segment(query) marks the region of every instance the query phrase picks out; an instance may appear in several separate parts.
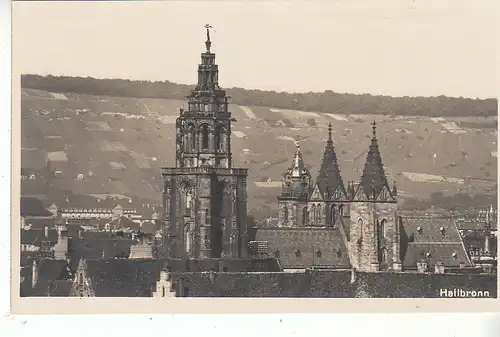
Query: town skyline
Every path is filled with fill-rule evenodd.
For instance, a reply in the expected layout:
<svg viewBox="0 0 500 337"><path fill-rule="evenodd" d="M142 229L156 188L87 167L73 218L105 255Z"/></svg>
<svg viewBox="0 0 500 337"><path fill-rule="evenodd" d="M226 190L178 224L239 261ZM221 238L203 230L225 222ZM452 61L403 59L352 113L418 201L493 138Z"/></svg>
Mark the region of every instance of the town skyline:
<svg viewBox="0 0 500 337"><path fill-rule="evenodd" d="M256 6L242 3L224 4L224 21L220 16L222 3L179 3L171 2L131 4L127 3L70 3L31 4L16 3L14 7L14 60L20 72L44 75L87 76L98 78L119 78L193 84L196 80L191 69L202 51L201 45L182 43L197 38L200 28L207 22L213 26L214 49L218 63L223 64L221 86L225 88L238 87L242 88L293 92L321 92L327 90L344 93L402 96L440 96L480 98L496 97L495 50L491 42L495 37L493 14L487 6L473 7L457 4L450 8L443 5L412 5L409 0L399 4L389 0L393 5L376 7L346 6L343 1L332 4L297 4L289 5L270 3ZM148 20L139 20L134 16L138 5ZM91 28L83 23L91 12L93 20ZM314 24L304 24L308 17L314 18ZM38 61L33 63L32 55L37 55ZM182 33L171 34L182 27ZM192 20L184 20L188 12ZM467 87L462 83L476 83ZM462 25L467 20L471 25Z"/></svg>

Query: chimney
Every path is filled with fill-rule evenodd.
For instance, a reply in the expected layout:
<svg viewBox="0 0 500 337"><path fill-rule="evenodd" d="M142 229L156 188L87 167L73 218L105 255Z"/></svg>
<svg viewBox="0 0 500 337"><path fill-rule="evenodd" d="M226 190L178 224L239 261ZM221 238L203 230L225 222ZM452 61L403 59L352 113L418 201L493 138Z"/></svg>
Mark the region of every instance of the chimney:
<svg viewBox="0 0 500 337"><path fill-rule="evenodd" d="M484 253L487 254L491 253L490 252L490 237L488 233L485 237L484 249Z"/></svg>
<svg viewBox="0 0 500 337"><path fill-rule="evenodd" d="M428 271L428 264L426 260L425 259L421 259L421 260L417 262L417 269L419 273L424 273Z"/></svg>
<svg viewBox="0 0 500 337"><path fill-rule="evenodd" d="M32 288L34 288L37 282L38 278L38 265L36 260L33 261L32 272Z"/></svg>
<svg viewBox="0 0 500 337"><path fill-rule="evenodd" d="M48 238L49 237L48 230L49 230L47 226L45 226L44 231L45 237Z"/></svg>
<svg viewBox="0 0 500 337"><path fill-rule="evenodd" d="M440 260L436 262L435 269L435 273L440 274L444 274L444 266L442 262L442 260L441 262Z"/></svg>
<svg viewBox="0 0 500 337"><path fill-rule="evenodd" d="M351 271L351 278L350 283L352 284L356 282L356 277L357 279L356 272L356 268L352 268Z"/></svg>
<svg viewBox="0 0 500 337"><path fill-rule="evenodd" d="M130 247L130 252L129 259L153 259L154 254L153 253L153 246L151 245L147 242L147 238L144 234L140 234L138 240L137 244Z"/></svg>

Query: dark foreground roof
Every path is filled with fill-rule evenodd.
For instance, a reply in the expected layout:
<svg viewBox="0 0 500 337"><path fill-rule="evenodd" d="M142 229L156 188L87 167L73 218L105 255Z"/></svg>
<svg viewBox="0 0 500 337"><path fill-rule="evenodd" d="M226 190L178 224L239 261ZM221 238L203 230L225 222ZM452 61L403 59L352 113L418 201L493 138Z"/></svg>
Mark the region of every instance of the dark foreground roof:
<svg viewBox="0 0 500 337"><path fill-rule="evenodd" d="M482 290L489 292L490 297L497 298L497 283L496 276L490 275L427 274L407 273L356 273L353 281L352 271L342 271L308 270L304 273L177 273L172 274L178 297L182 294L187 297L279 297L312 298L440 298L440 289Z"/></svg>
<svg viewBox="0 0 500 337"><path fill-rule="evenodd" d="M170 259L148 260L116 259L109 259L105 260L84 260L87 275L91 280L96 297L150 297L156 286L156 282L159 280L160 272L167 269L174 273L197 272L207 272L210 270L217 272L239 272L243 271L262 272L276 272L280 270L276 260L272 259L252 260L208 259L192 260Z"/></svg>
<svg viewBox="0 0 500 337"><path fill-rule="evenodd" d="M52 245L56 244L58 240L58 234L56 230L52 229L48 229L48 239L45 235L45 229L37 229L25 230L21 229L21 244L30 245L40 246L42 241L48 241Z"/></svg>
<svg viewBox="0 0 500 337"><path fill-rule="evenodd" d="M64 260L46 259L42 259L38 261L38 278L35 286L31 289L33 266L27 266L23 268L22 275L25 279L21 287L21 296L35 297L56 296L69 296L68 284L72 282L73 276L69 268L68 262ZM52 294L52 290L54 290L54 294Z"/></svg>
<svg viewBox="0 0 500 337"><path fill-rule="evenodd" d="M96 297L151 297L155 285L159 278L162 267L162 261L158 260L139 260L117 259L111 260L86 260L86 265L87 275L91 280Z"/></svg>
<svg viewBox="0 0 500 337"><path fill-rule="evenodd" d="M53 216L52 213L45 209L42 202L38 198L30 197L21 197L20 210L20 215L24 217L30 216L34 217L36 216L40 217L45 216Z"/></svg>

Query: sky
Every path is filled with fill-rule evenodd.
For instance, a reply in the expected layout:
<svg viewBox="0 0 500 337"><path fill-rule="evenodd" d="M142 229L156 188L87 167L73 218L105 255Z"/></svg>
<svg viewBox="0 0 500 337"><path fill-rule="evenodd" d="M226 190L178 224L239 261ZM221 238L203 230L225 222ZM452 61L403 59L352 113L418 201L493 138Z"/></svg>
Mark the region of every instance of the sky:
<svg viewBox="0 0 500 337"><path fill-rule="evenodd" d="M365 93L398 96L446 96L479 98L496 97L498 93L497 47L499 39L496 0L402 0L258 1L211 1L108 2L68 3L19 2L13 4L13 74L26 73L162 81L193 84L197 81L197 65L204 50L205 33L204 24L212 24L212 50L216 53L220 71L220 84L224 87L299 92L331 90L342 93Z"/></svg>

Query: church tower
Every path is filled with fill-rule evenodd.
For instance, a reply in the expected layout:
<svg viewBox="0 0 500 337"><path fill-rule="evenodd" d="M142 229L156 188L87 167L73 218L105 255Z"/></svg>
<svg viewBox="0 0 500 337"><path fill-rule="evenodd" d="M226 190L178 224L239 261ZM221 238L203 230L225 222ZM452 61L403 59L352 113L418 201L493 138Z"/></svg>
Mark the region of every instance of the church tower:
<svg viewBox="0 0 500 337"><path fill-rule="evenodd" d="M344 212L346 208L346 204L348 200L345 187L341 176L336 153L333 145L332 134L332 126L329 122L328 131L328 138L321 163L318 176L316 180L310 200L310 212L311 224L317 226L329 226L333 227L340 218L344 216Z"/></svg>
<svg viewBox="0 0 500 337"><path fill-rule="evenodd" d="M247 169L232 168L231 139L231 122L234 121L228 109L228 95L219 85L219 71L215 59L215 54L211 51L210 26L206 25L206 33L205 52L201 54L201 62L198 67L197 85L187 97L188 106L187 110L180 109L180 114L176 121L176 166L172 168L163 168L162 173L164 180L163 203L163 241L165 258L241 258L246 256L247 242L247 198L246 189Z"/></svg>
<svg viewBox="0 0 500 337"><path fill-rule="evenodd" d="M359 184L349 186L352 197L350 205L350 255L352 266L361 271L401 270L400 245L400 222L397 207L397 191L394 183L392 191L388 184L378 146L376 135L376 123L373 121L373 133L364 168Z"/></svg>
<svg viewBox="0 0 500 337"><path fill-rule="evenodd" d="M280 226L295 227L304 227L309 225L309 218L308 201L311 190L311 176L309 171L305 165L302 156L298 142L297 147L292 164L289 168L283 175L284 181L282 184L281 196L278 196L279 216L279 222Z"/></svg>

